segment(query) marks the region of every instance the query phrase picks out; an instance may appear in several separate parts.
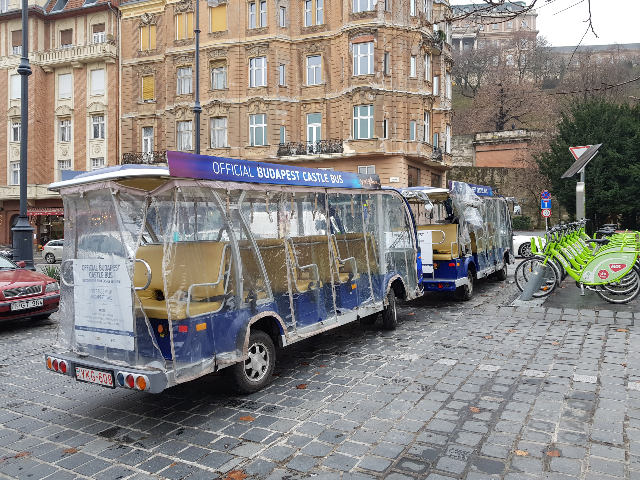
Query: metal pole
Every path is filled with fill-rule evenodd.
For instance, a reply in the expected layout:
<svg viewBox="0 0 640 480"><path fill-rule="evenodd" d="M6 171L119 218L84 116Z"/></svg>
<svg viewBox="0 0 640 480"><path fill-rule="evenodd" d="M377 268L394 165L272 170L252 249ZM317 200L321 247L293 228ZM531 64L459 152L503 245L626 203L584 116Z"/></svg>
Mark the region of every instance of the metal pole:
<svg viewBox="0 0 640 480"><path fill-rule="evenodd" d="M195 0L196 8L195 12L196 16L195 43L195 101L193 110L195 119L195 153L200 155L200 115L202 111L200 100L199 78L200 76L199 47L199 37L200 33L199 24L199 0Z"/></svg>
<svg viewBox="0 0 640 480"><path fill-rule="evenodd" d="M30 225L27 214L27 180L28 128L28 76L32 73L29 62L28 55L29 26L28 21L28 0L22 0L22 54L20 64L17 70L21 77L21 115L20 156L20 209L17 224L12 228L13 236L13 260L18 261L24 261L26 269L35 270L33 263L33 234L34 228Z"/></svg>

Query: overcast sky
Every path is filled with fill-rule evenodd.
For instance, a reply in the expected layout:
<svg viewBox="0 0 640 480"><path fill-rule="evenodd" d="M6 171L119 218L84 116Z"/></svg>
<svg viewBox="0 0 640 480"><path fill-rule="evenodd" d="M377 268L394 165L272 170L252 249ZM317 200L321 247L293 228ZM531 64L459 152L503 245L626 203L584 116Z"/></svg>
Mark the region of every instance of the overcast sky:
<svg viewBox="0 0 640 480"><path fill-rule="evenodd" d="M594 28L598 38L589 30L582 43L588 45L604 45L616 43L622 44L629 43L640 43L640 30L637 25L640 18L640 0L591 0L591 6ZM537 0L535 8L538 13L537 22L537 27L541 35L545 36L555 46L572 46L578 44L587 29L588 7L588 0ZM451 0L452 4L457 5L474 3L479 5L483 4L482 0ZM527 4L531 5L531 0L527 0Z"/></svg>

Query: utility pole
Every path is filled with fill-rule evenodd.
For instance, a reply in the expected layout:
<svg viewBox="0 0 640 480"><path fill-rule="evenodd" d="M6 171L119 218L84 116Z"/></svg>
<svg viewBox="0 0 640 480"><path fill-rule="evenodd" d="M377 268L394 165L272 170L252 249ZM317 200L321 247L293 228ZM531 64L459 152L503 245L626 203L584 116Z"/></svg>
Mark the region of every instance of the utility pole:
<svg viewBox="0 0 640 480"><path fill-rule="evenodd" d="M12 228L13 236L13 261L24 261L27 269L34 270L33 253L33 234L34 228L30 225L27 214L27 164L28 142L28 76L32 73L28 57L29 36L28 13L28 0L22 0L22 54L20 64L17 70L21 77L21 104L20 169L19 183L20 193L20 206L19 215L16 225Z"/></svg>
<svg viewBox="0 0 640 480"><path fill-rule="evenodd" d="M200 155L200 115L202 111L200 100L199 78L200 74L199 49L199 37L200 33L199 22L199 0L195 0L196 29L194 30L195 34L195 101L193 110L195 119L195 153Z"/></svg>

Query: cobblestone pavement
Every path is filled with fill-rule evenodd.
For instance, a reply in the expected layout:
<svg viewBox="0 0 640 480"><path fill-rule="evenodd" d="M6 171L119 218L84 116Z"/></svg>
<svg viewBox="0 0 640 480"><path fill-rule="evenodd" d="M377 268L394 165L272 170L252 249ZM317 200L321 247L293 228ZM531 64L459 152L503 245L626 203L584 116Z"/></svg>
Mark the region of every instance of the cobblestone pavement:
<svg viewBox="0 0 640 480"><path fill-rule="evenodd" d="M487 282L479 284L472 302L455 303L444 297L431 297L400 307L403 324L394 332L352 324L279 351L273 383L263 391L243 398L229 392L224 375L211 375L155 395L100 388L45 371L42 353L55 341L56 319L35 325L28 321L0 324L0 478L65 480L74 478L117 479L301 479L429 479L585 479L640 478L640 404L640 345L633 314L504 306L515 294L512 283Z"/></svg>

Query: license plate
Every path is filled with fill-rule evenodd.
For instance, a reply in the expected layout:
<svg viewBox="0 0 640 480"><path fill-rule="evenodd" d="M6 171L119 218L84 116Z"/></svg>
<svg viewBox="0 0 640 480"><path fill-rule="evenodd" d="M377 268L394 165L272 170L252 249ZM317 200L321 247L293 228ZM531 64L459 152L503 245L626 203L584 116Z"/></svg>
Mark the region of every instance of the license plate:
<svg viewBox="0 0 640 480"><path fill-rule="evenodd" d="M37 300L32 300L21 302L15 302L11 304L11 310L13 311L33 308L43 306L43 299L35 299Z"/></svg>
<svg viewBox="0 0 640 480"><path fill-rule="evenodd" d="M108 371L104 371L78 366L76 366L76 380L79 381L96 384L112 388L115 388L114 381L114 376L113 372Z"/></svg>

